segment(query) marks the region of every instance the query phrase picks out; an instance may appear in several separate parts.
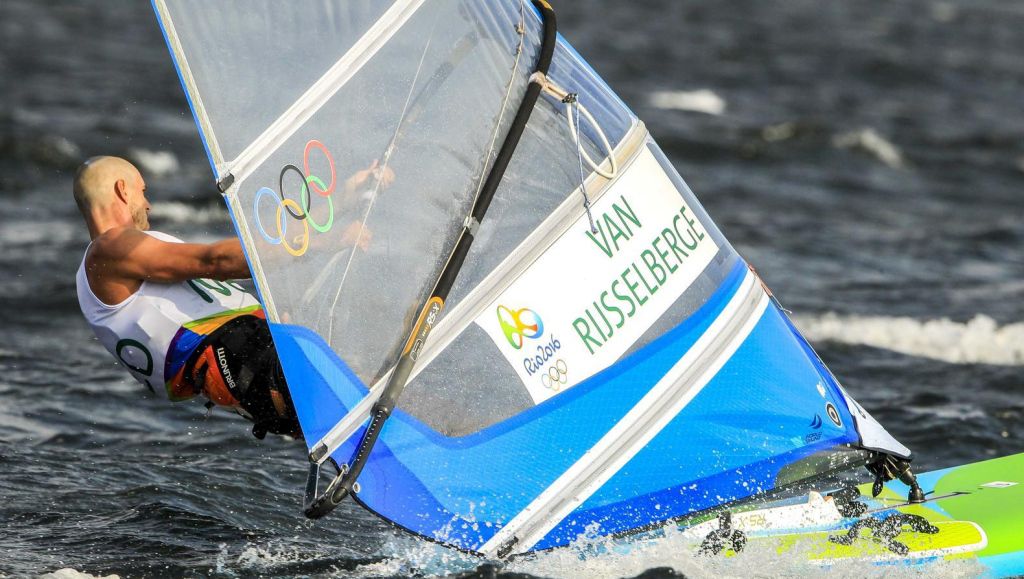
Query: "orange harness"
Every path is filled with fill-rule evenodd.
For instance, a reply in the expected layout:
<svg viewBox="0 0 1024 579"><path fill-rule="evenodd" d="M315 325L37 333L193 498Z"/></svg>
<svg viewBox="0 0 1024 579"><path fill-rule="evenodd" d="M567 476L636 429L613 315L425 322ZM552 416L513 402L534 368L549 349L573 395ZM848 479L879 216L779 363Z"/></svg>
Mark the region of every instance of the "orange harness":
<svg viewBox="0 0 1024 579"><path fill-rule="evenodd" d="M207 336L205 340L194 352L180 374L182 385L194 394L202 393L210 400L210 404L227 407L254 422L253 434L261 439L267 432L302 436L266 321L260 314L233 318Z"/></svg>
<svg viewBox="0 0 1024 579"><path fill-rule="evenodd" d="M233 379L222 357L218 357L215 346L211 345L203 348L194 362L190 380L193 386L216 405L230 407L236 410L245 411L240 400L236 398L229 386L228 381ZM269 395L275 410L279 418L285 418L289 416L288 405L283 394L272 385L268 387Z"/></svg>

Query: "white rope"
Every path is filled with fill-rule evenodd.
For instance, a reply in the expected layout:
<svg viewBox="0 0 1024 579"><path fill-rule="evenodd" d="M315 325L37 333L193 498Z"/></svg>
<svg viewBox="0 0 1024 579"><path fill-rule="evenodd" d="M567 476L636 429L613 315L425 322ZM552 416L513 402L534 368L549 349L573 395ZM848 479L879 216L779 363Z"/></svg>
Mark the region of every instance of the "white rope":
<svg viewBox="0 0 1024 579"><path fill-rule="evenodd" d="M566 97L567 100L571 100L572 108L575 112L575 117L576 128L574 136L577 146L579 175L580 181L580 189L584 200L583 205L589 222L591 233L597 234L598 230L594 221L591 210L591 203L586 188L585 176L583 168L583 154L582 147L578 145L580 141L579 129L580 125L579 121L580 107L577 94L573 94Z"/></svg>
<svg viewBox="0 0 1024 579"><path fill-rule="evenodd" d="M512 92L519 67L520 59L524 51L525 31L525 0L520 0L520 20L516 29L519 36L519 43L516 50L516 56L510 77L507 85L506 92L499 114L498 121L495 126L487 153L484 157L484 166L479 179L477 188L474 198L474 205L486 180L487 171L486 171L488 163L494 151L499 131L501 127L501 122L504 117Z"/></svg>
<svg viewBox="0 0 1024 579"><path fill-rule="evenodd" d="M569 131L583 159L594 172L607 179L614 179L617 174L617 163L612 146L603 130L585 106L579 102L578 93L575 99L568 99L570 93L550 80L546 75L536 71L531 77L529 81L540 84L545 92L565 103L566 107L566 119ZM606 152L610 165L610 170L605 170L589 156L584 147L579 136L578 125L578 120L574 122L573 117L573 107L578 107L578 111L588 122L593 128L601 144ZM575 104L571 101L575 100Z"/></svg>

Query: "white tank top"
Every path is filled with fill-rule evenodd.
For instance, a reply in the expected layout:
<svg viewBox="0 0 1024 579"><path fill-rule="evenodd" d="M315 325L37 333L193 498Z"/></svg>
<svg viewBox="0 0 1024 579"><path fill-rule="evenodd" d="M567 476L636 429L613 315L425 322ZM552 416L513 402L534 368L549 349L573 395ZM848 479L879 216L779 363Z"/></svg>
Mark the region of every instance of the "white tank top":
<svg viewBox="0 0 1024 579"><path fill-rule="evenodd" d="M224 322L238 315L257 312L261 314L258 301L237 283L199 279L169 284L145 281L133 295L116 305L105 304L96 297L88 283L84 257L76 275L77 293L81 310L101 343L141 382L160 395L176 400L183 398L174 394L171 382L177 369L181 367L200 338ZM151 236L164 241L182 243L180 239L160 232L146 231Z"/></svg>

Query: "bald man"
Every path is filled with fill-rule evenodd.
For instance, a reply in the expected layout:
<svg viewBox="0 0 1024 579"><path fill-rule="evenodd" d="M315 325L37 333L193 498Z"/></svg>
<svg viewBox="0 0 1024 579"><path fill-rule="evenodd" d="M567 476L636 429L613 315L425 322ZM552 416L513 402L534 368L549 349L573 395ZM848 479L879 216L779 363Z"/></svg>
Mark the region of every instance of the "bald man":
<svg viewBox="0 0 1024 579"><path fill-rule="evenodd" d="M257 300L233 280L251 277L238 239L229 239L207 244L185 243L170 235L149 230L146 184L140 172L125 159L107 156L89 159L77 170L73 194L92 238L76 276L78 298L83 314L104 347L150 390L175 402L205 395L208 406L221 405L253 421L253 434L261 439L269 432L302 436L263 312Z"/></svg>

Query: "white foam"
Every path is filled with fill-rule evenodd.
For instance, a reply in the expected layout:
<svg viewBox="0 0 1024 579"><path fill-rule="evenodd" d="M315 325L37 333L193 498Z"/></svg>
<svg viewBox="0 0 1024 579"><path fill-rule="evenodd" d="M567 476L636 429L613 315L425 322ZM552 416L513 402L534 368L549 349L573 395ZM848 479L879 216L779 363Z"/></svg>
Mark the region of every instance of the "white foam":
<svg viewBox="0 0 1024 579"><path fill-rule="evenodd" d="M219 545L220 550L216 559L215 570L218 575L237 576L245 577L273 573L275 569L286 566L298 565L310 561L333 556L329 550L321 550L309 551L283 541L272 541L266 544L260 544L248 543L235 555L225 542Z"/></svg>
<svg viewBox="0 0 1024 579"><path fill-rule="evenodd" d="M734 556L702 556L697 554L699 542L677 529L669 528L640 538L613 539L584 534L570 546L518 558L507 564L496 564L503 571L556 579L584 577L591 579L608 579L635 576L655 568L669 568L692 579L724 579L758 577L799 578L820 575L827 569L829 578L875 578L906 577L935 579L976 576L983 570L976 560L958 561L938 561L919 566L876 565L864 560L835 561L826 566L812 562L809 550L797 547L780 554L777 542L757 541L749 543L744 551ZM433 578L471 573L486 561L438 545L403 535L397 535L386 542L379 554L385 559L346 572L344 576L363 578L412 575Z"/></svg>
<svg viewBox="0 0 1024 579"><path fill-rule="evenodd" d="M146 176L158 177L167 176L176 173L180 170L180 164L176 156L171 151L153 151L141 148L133 148L129 150L127 155L132 162L137 165Z"/></svg>
<svg viewBox="0 0 1024 579"><path fill-rule="evenodd" d="M768 126L762 128L761 135L764 140L768 142L775 142L787 140L795 136L797 131L797 124L790 122L786 122Z"/></svg>
<svg viewBox="0 0 1024 579"><path fill-rule="evenodd" d="M959 15L959 9L955 5L948 2L938 2L931 6L931 16L936 22L945 23L953 22Z"/></svg>
<svg viewBox="0 0 1024 579"><path fill-rule="evenodd" d="M712 91L706 89L691 91L655 91L650 96L650 104L656 108L670 110L679 110L703 113L716 116L723 114L726 108L726 101Z"/></svg>
<svg viewBox="0 0 1024 579"><path fill-rule="evenodd" d="M845 133L833 137L832 142L833 146L844 149L859 149L873 156L888 166L894 168L901 168L904 163L902 153L899 148L872 128L866 128Z"/></svg>
<svg viewBox="0 0 1024 579"><path fill-rule="evenodd" d="M869 346L891 350L905 354L959 364L976 363L1012 366L1024 365L1024 323L1012 323L1001 326L989 316L979 314L965 324L947 319L923 320L905 317L867 316L841 316L830 313L817 317L796 316L793 321L810 341L828 341Z"/></svg>
<svg viewBox="0 0 1024 579"><path fill-rule="evenodd" d="M41 575L40 575L38 579L120 579L118 575L96 576L91 574L85 573L69 568L64 568L62 569Z"/></svg>
<svg viewBox="0 0 1024 579"><path fill-rule="evenodd" d="M811 561L809 550L795 547L780 555L778 543L773 541L753 541L740 553L733 556L702 556L697 554L698 543L674 528L667 528L660 536L644 539L613 539L584 537L568 548L541 553L534 558L514 561L507 570L547 577L608 579L638 575L653 568L669 568L692 579L716 579L757 577L794 578L821 575L827 568ZM980 567L976 562L939 562L918 567L906 566L877 566L868 561L838 560L827 565L828 576L839 578L926 577L930 578L974 576Z"/></svg>
<svg viewBox="0 0 1024 579"><path fill-rule="evenodd" d="M226 223L231 219L226 209L219 206L212 206L196 207L182 202L158 202L151 205L150 217L162 219L178 223L196 223L200 224L217 222Z"/></svg>

